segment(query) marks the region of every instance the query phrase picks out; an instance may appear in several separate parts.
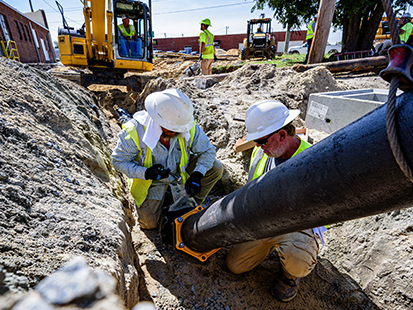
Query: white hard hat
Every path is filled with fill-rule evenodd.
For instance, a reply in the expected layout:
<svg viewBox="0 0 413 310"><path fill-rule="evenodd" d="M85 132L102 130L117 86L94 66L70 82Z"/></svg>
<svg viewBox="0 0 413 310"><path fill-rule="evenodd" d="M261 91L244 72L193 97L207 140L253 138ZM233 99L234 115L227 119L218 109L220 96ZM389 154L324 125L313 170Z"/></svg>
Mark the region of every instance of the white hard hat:
<svg viewBox="0 0 413 310"><path fill-rule="evenodd" d="M122 20L127 19L127 16L126 15L122 15Z"/></svg>
<svg viewBox="0 0 413 310"><path fill-rule="evenodd" d="M265 101L260 101L249 107L246 112L245 123L248 133L245 140L255 140L265 136L280 129L295 119L300 114L300 110L288 110L286 106L279 101L271 100L263 100Z"/></svg>
<svg viewBox="0 0 413 310"><path fill-rule="evenodd" d="M192 102L187 95L186 95L178 89L168 89L163 91L151 93L145 100L145 107L152 119L160 126L171 131L178 132L184 132L190 130L194 124L193 111L193 106Z"/></svg>
<svg viewBox="0 0 413 310"><path fill-rule="evenodd" d="M410 18L411 18L411 14L408 12L404 12L402 16L403 19L403 17Z"/></svg>

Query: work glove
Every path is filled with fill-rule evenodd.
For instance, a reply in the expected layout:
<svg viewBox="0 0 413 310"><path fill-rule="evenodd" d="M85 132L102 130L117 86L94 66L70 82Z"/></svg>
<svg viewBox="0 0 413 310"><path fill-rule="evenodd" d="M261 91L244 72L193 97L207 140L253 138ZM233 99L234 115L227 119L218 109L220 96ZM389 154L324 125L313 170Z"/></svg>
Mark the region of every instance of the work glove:
<svg viewBox="0 0 413 310"><path fill-rule="evenodd" d="M165 169L163 165L159 164L156 164L151 167L146 169L145 174L145 179L147 180L151 179L152 180L160 180L160 179L168 177L170 172L170 169Z"/></svg>
<svg viewBox="0 0 413 310"><path fill-rule="evenodd" d="M185 189L187 194L191 197L192 197L200 193L202 188L201 183L203 176L200 172L195 171L192 174L188 179L185 184Z"/></svg>
<svg viewBox="0 0 413 310"><path fill-rule="evenodd" d="M200 53L199 56L199 60L202 60L202 53Z"/></svg>
<svg viewBox="0 0 413 310"><path fill-rule="evenodd" d="M214 61L217 61L218 60L216 55L214 53Z"/></svg>

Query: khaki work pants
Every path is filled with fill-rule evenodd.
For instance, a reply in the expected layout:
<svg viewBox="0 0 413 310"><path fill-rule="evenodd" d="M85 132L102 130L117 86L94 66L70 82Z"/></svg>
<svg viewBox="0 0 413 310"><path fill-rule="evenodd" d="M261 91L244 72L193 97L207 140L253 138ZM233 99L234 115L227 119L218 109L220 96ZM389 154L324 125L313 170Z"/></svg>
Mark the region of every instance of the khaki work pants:
<svg viewBox="0 0 413 310"><path fill-rule="evenodd" d="M296 277L302 278L309 274L314 268L317 262L317 257L319 249L318 243L312 229L291 233L275 237L267 238L235 245L230 249L226 261L227 265L231 272L238 274L246 272L251 270L262 262L270 252L276 249L280 258L281 263L284 274L289 278Z"/></svg>
<svg viewBox="0 0 413 310"><path fill-rule="evenodd" d="M137 209L138 219L139 224L142 229L156 229L160 220L162 212L162 206L165 196L167 186L165 186L165 190L164 195L162 200L146 199L141 206ZM213 167L207 172L201 181L201 192L194 197L198 205L201 205L204 200L215 184L221 177L223 172L223 165L219 161L215 159ZM193 156L187 166L186 171L190 174L194 171L197 161L197 157Z"/></svg>
<svg viewBox="0 0 413 310"><path fill-rule="evenodd" d="M211 75L212 73L212 66L214 59L202 59L201 62L201 69L202 75Z"/></svg>

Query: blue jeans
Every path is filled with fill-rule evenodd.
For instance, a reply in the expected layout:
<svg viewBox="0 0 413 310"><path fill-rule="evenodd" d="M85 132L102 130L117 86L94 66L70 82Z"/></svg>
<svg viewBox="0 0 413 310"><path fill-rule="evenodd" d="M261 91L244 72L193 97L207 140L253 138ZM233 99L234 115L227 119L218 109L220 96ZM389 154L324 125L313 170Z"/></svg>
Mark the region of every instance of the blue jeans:
<svg viewBox="0 0 413 310"><path fill-rule="evenodd" d="M121 37L119 43L119 52L120 56L125 57L142 58L143 54L142 49L142 40L138 37L135 41L131 41L124 39L126 38Z"/></svg>

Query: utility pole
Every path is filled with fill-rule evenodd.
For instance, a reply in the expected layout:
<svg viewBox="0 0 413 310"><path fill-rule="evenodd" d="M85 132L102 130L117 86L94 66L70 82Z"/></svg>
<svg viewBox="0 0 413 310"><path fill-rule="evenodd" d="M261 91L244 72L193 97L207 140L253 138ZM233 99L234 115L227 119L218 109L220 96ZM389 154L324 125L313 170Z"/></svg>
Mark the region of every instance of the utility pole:
<svg viewBox="0 0 413 310"><path fill-rule="evenodd" d="M229 26L226 26L226 36L228 33Z"/></svg>
<svg viewBox="0 0 413 310"><path fill-rule="evenodd" d="M287 28L285 36L285 40L284 53L285 55L288 54L289 43L290 41L290 36L291 30L290 25L287 25Z"/></svg>
<svg viewBox="0 0 413 310"><path fill-rule="evenodd" d="M334 13L336 0L321 0L319 8L318 17L317 21L313 39L308 57L308 64L320 63L323 59L325 50Z"/></svg>
<svg viewBox="0 0 413 310"><path fill-rule="evenodd" d="M31 0L29 0L30 8L31 8L31 12L34 12Z"/></svg>

